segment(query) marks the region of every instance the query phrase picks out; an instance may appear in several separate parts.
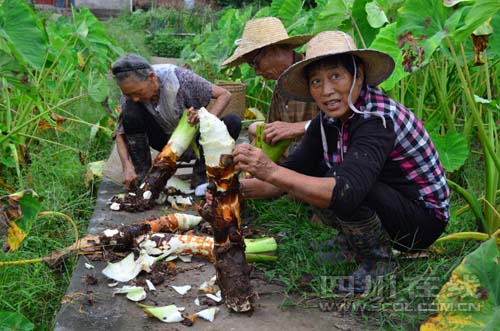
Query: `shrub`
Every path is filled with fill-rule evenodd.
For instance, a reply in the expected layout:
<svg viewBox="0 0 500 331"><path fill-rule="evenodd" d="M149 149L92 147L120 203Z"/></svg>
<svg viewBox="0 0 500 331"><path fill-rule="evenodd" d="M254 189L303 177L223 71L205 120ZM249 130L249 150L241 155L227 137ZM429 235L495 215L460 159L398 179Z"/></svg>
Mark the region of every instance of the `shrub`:
<svg viewBox="0 0 500 331"><path fill-rule="evenodd" d="M165 57L172 57L179 58L183 47L191 43L194 36L184 35L177 35L163 32L150 35L146 39L146 43L151 51L153 55Z"/></svg>

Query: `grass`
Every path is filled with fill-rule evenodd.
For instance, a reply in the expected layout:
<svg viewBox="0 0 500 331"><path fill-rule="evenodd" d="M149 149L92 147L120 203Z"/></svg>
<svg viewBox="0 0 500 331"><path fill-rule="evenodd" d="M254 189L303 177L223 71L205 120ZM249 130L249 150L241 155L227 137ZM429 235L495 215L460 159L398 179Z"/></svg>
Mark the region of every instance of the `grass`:
<svg viewBox="0 0 500 331"><path fill-rule="evenodd" d="M29 186L42 197L42 211L56 211L67 214L77 222L80 233L85 233L95 202L95 192L86 188L84 184L85 162L82 164L79 154L86 154L86 162L94 161L109 153L110 144L103 141L89 139L90 127L72 123L63 124L64 132L43 132L43 137L80 150L80 153L45 142L30 144L31 165L24 168L26 177L31 179ZM20 312L35 324L35 330L52 330L55 316L60 306L60 300L69 283L74 265L74 260L69 260L57 270L53 270L41 263L6 267L1 268L0 277L0 310L15 311ZM46 256L52 250L72 244L75 240L72 225L63 219L54 217L44 217L37 219L30 233L18 251L9 253L0 252L0 261L12 261L30 259ZM87 121L93 123L104 114L104 110L98 105L90 103L82 103L73 107L72 112ZM13 187L18 187L13 176L5 176L1 174ZM10 193L1 188L0 195Z"/></svg>
<svg viewBox="0 0 500 331"><path fill-rule="evenodd" d="M283 284L287 295L282 306L295 305L329 308L325 303L343 304L342 309L371 325L376 325L382 330L416 330L420 324L431 312L414 312L396 308L408 304L412 307L430 303L450 274L466 254L477 247L477 243L452 242L446 245L443 253L431 255L430 259L403 260L399 271L385 279L381 286L366 295L349 298L334 297L331 290L330 277L347 275L357 267L353 264L334 265L323 263L316 257L316 249L309 244L327 240L336 235L336 230L309 222L313 211L306 205L284 197L277 199L247 201L247 209L253 225L279 240L279 260L274 264L258 265L270 278ZM64 132L44 131L44 137L80 150L81 154L44 142L33 142L30 148L32 162L30 166L24 169L29 186L44 198L42 210L60 211L69 215L77 222L81 235L85 232L95 204L95 192L86 188L82 181L86 163L105 158L109 152L111 142L105 136L90 140L90 127L66 122ZM70 260L58 270L52 270L42 264L0 268L0 310L17 311L22 313L34 323L36 330L52 330L61 299L69 283L74 262ZM75 238L70 224L59 218L40 218L19 251L7 254L0 252L0 261L7 261L37 258L45 255L52 250L71 244ZM104 22L106 31L125 51L137 53L149 58L150 54L144 42L144 31L129 28L129 18L121 17ZM466 164L456 177L477 193L482 192L483 172L477 165L482 164L481 155L473 153ZM97 122L105 113L101 106L89 103L81 103L71 110L83 119L91 123ZM450 222L446 233L475 229L475 221L469 211ZM2 179L18 188L14 173L2 169ZM464 204L463 200L453 194L452 199L453 210ZM111 96L116 99L118 94L115 86ZM0 195L10 193L0 186ZM84 155L85 159L82 164L80 155Z"/></svg>
<svg viewBox="0 0 500 331"><path fill-rule="evenodd" d="M319 251L316 244L334 237L337 231L327 226L314 224L309 221L313 213L308 206L285 197L276 199L247 201L248 218L252 227L262 230L268 235L276 237L279 241L278 260L274 265L262 264L258 266L270 279L283 285L287 299L283 301L283 306L292 305L317 308L327 311L335 310L341 313L352 314L364 322L381 330L418 330L420 324L434 312L430 311L433 300L456 266L460 263L464 256L477 247L477 243L469 242L453 242L443 247L443 253L430 253L428 259L400 259L400 270L387 276L366 294L350 297L337 296L333 290L335 277L348 276L357 266L353 263L347 263L334 265L321 262L316 255ZM467 213L450 225L446 232L452 232L474 228L474 221ZM460 205L461 201L454 196L453 206ZM474 171L466 168L465 172Z"/></svg>

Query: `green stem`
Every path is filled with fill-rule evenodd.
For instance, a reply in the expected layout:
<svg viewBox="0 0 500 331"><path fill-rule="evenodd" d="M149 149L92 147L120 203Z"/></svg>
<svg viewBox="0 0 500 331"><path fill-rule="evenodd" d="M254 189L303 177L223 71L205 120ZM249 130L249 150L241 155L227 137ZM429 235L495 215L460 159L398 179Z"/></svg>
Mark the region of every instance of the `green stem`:
<svg viewBox="0 0 500 331"><path fill-rule="evenodd" d="M427 66L424 71L424 79L421 88L422 89L418 92L417 107L415 114L419 119L423 119L423 116L424 102L426 98L426 90L428 82L429 70ZM419 86L418 82L415 86Z"/></svg>
<svg viewBox="0 0 500 331"><path fill-rule="evenodd" d="M470 205L468 204L467 204L455 212L455 216L459 216L464 213L470 209ZM485 198L484 196L477 199L478 202L481 202L485 200ZM496 197L500 195L500 190L497 190L495 194L496 194Z"/></svg>
<svg viewBox="0 0 500 331"><path fill-rule="evenodd" d="M464 92L466 96L467 102L471 110L474 119L477 125L479 139L483 148L485 151L485 157L491 157L493 160L498 171L500 171L500 158L496 154L494 148L492 144L488 139L488 137L484 128L484 124L478 111L471 90L465 88ZM449 37L448 35L446 39L452 55L455 62L458 74L460 79L463 86L468 86L468 85L454 49Z"/></svg>
<svg viewBox="0 0 500 331"><path fill-rule="evenodd" d="M470 206L471 209L476 218L480 220L482 224L486 227L487 226L485 218L480 205L477 199L470 193L462 187L449 179L447 181L449 186L454 190L463 196Z"/></svg>
<svg viewBox="0 0 500 331"><path fill-rule="evenodd" d="M44 142L58 146L62 147L66 149L71 150L79 154L80 150L54 141L42 138L37 136L20 133L21 136L28 137L28 138Z"/></svg>
<svg viewBox="0 0 500 331"><path fill-rule="evenodd" d="M453 117L450 112L446 90L446 77L439 77L439 73L437 69L434 61L432 61L429 66L431 73L431 78L432 78L440 107L446 121L448 129L451 130L456 131L454 122ZM446 70L441 70L445 74L446 76Z"/></svg>
<svg viewBox="0 0 500 331"><path fill-rule="evenodd" d="M12 144L8 144L7 147L11 150L11 154L15 160L15 166L16 172L18 179L19 185L21 189L25 189L24 184L23 176L22 176L19 164L19 154L18 156L16 145Z"/></svg>
<svg viewBox="0 0 500 331"><path fill-rule="evenodd" d="M57 108L70 103L77 100L87 96L86 94L83 94L60 102L60 103L48 109L33 117L29 120L25 122L18 126L7 134L0 138L0 146L3 143L13 135L17 133L30 124L40 119L48 114Z"/></svg>

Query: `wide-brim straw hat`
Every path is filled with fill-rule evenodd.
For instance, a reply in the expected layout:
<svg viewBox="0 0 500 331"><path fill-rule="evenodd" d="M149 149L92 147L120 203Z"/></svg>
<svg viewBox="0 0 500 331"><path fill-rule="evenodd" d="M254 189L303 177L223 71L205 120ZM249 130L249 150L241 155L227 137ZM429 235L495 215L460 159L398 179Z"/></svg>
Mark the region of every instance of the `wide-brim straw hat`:
<svg viewBox="0 0 500 331"><path fill-rule="evenodd" d="M391 74L395 65L394 61L391 56L383 52L371 49L358 49L352 37L341 31L325 31L318 34L307 43L305 59L291 66L282 74L278 81L278 87L282 93L292 99L309 102L313 100L310 94L305 68L312 63L327 57L344 54L352 54L361 59L364 65L364 73L367 85L376 86L388 78Z"/></svg>
<svg viewBox="0 0 500 331"><path fill-rule="evenodd" d="M266 17L249 20L245 25L242 38L235 41L238 46L232 56L231 56L222 63L223 66L236 66L245 62L243 56L263 47L271 45L285 44L297 47L301 46L307 42L312 38L312 35L298 35L290 37L281 21L277 18L273 17Z"/></svg>

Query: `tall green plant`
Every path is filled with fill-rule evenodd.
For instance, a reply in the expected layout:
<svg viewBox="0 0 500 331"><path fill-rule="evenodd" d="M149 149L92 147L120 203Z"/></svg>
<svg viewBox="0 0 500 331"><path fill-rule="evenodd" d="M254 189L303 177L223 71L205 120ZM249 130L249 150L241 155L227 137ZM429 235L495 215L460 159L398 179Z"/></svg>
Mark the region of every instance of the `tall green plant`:
<svg viewBox="0 0 500 331"><path fill-rule="evenodd" d="M33 139L40 139L38 133L41 119L53 127L59 124L53 119L58 111L72 120L74 116L66 109L71 103L89 97L98 102L104 101L108 93L108 83L105 75L112 59L122 51L108 40L100 23L88 10L83 9L78 12L74 11L72 18L61 17L45 27L29 7L19 0L6 0L0 7L0 63L4 64L0 73L2 96L0 103L0 132L0 163L7 167L16 168L21 188L23 183L19 165L23 151Z"/></svg>

